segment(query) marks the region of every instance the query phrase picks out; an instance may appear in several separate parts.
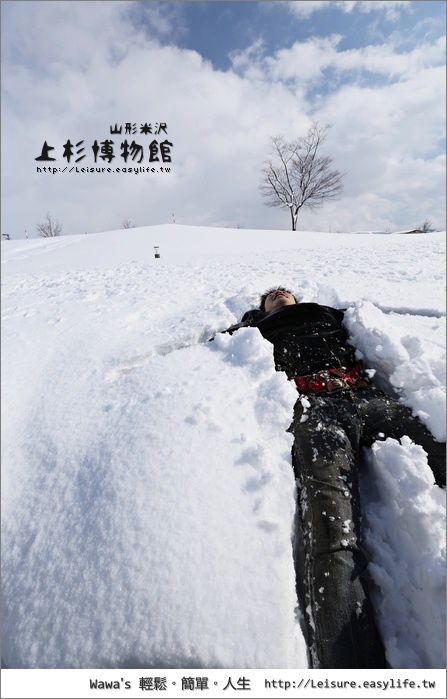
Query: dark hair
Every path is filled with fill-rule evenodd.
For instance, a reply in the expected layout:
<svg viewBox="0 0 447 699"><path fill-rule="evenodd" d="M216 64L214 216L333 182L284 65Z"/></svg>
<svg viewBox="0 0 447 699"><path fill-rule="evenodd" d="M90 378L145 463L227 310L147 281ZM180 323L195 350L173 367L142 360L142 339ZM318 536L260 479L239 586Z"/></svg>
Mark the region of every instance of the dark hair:
<svg viewBox="0 0 447 699"><path fill-rule="evenodd" d="M291 291L282 286L274 286L262 294L260 298L260 302L259 309L264 312L265 312L265 303L267 296L273 292L278 291L283 291L288 293L292 295L296 303L298 303L297 299Z"/></svg>

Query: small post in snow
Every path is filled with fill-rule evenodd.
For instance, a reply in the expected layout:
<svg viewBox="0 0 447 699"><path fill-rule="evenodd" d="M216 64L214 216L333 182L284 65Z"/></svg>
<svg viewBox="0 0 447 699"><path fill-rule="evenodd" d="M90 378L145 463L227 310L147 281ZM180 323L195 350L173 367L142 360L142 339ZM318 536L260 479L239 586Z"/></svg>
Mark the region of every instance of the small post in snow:
<svg viewBox="0 0 447 699"><path fill-rule="evenodd" d="M155 254L155 258L160 258L159 247L160 246L154 246Z"/></svg>
<svg viewBox="0 0 447 699"><path fill-rule="evenodd" d="M172 212L173 223L175 224L176 223L175 218L174 212L173 214Z"/></svg>

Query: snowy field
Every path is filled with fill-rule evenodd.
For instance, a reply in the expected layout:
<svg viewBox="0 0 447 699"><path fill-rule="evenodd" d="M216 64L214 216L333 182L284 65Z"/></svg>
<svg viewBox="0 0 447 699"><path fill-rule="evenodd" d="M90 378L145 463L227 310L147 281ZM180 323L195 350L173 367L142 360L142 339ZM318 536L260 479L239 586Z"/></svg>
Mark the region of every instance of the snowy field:
<svg viewBox="0 0 447 699"><path fill-rule="evenodd" d="M253 328L207 341L257 305L258 295L271 285L288 285L299 299L347 309L348 332L382 387L397 392L441 441L445 438L445 234L411 235L358 235L184 227L175 224L59 238L2 242L2 658L6 668L309 668L295 592L291 537L295 504L295 489L290 459L291 437L287 432L297 394L284 375L274 371L271 345ZM445 668L445 491L435 486L422 449L404 438L401 444L391 440L374 445L362 483L364 515L375 606L390 668ZM154 258L154 246L159 246L161 258Z"/></svg>

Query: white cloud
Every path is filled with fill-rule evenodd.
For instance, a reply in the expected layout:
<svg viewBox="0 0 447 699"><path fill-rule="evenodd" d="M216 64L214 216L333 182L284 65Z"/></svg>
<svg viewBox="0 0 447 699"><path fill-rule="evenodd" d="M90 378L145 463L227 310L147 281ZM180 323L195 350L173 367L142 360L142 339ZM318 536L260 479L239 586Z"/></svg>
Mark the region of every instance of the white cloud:
<svg viewBox="0 0 447 699"><path fill-rule="evenodd" d="M398 50L393 43L383 43L352 49L339 49L343 38L339 33L326 37L313 37L305 41L295 42L291 48L280 49L272 56L264 56L260 42L242 52L234 54L233 68L245 76L262 75L267 79L280 80L294 80L298 86L325 79L324 71L331 68L346 80L353 74L363 77L364 81L376 76L391 80L408 77L428 67L445 65L445 36L436 41L419 44L406 51Z"/></svg>
<svg viewBox="0 0 447 699"><path fill-rule="evenodd" d="M290 11L297 16L301 18L306 19L318 12L327 9L329 6L337 8L346 13L350 13L358 3L356 0L348 0L344 1L334 0L292 0L287 3Z"/></svg>
<svg viewBox="0 0 447 699"><path fill-rule="evenodd" d="M408 52L397 51L395 47L391 44L370 45L359 49L343 51L337 54L333 66L339 71L362 70L372 74L381 75L391 79L399 77L409 77L416 72L433 65L445 65L445 40L440 38L437 42L422 44L414 47Z"/></svg>
<svg viewBox="0 0 447 699"><path fill-rule="evenodd" d="M316 37L304 42L297 42L289 49L282 49L273 56L265 59L266 68L270 76L275 80L279 79L288 80L293 79L300 85L322 77L323 71L335 63L337 54L337 47L342 38L339 34L324 38Z"/></svg>
<svg viewBox="0 0 447 699"><path fill-rule="evenodd" d="M304 19L308 18L315 13L325 10L330 6L339 10L345 13L352 13L354 9L358 9L363 12L383 12L388 20L396 20L399 16L400 10L404 9L411 10L411 2L408 0L292 0L288 4L289 10L294 14Z"/></svg>

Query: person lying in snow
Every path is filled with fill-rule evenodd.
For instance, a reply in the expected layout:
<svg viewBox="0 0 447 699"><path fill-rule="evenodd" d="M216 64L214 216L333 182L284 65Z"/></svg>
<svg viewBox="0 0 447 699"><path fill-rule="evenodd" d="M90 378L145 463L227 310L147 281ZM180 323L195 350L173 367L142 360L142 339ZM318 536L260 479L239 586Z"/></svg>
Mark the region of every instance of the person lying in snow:
<svg viewBox="0 0 447 699"><path fill-rule="evenodd" d="M257 327L265 338L272 343L276 370L285 372L301 394L295 405L293 420L288 430L293 434L292 461L297 483L298 503L296 541L302 546L301 565L295 555L298 594L304 601L307 638L313 667L326 669L347 668L387 668L387 663L382 642L377 630L367 587L366 572L367 562L361 546L361 520L358 471L363 447L370 447L375 440L398 439L405 435L424 448L437 485L445 487L445 443L437 442L430 432L408 408L373 385L363 364L355 359L355 348L348 343L348 336L343 324L344 311L315 303L299 303L292 292L282 287L274 287L261 296L259 309L247 311L240 322L224 331L231 334L242 327Z"/></svg>

